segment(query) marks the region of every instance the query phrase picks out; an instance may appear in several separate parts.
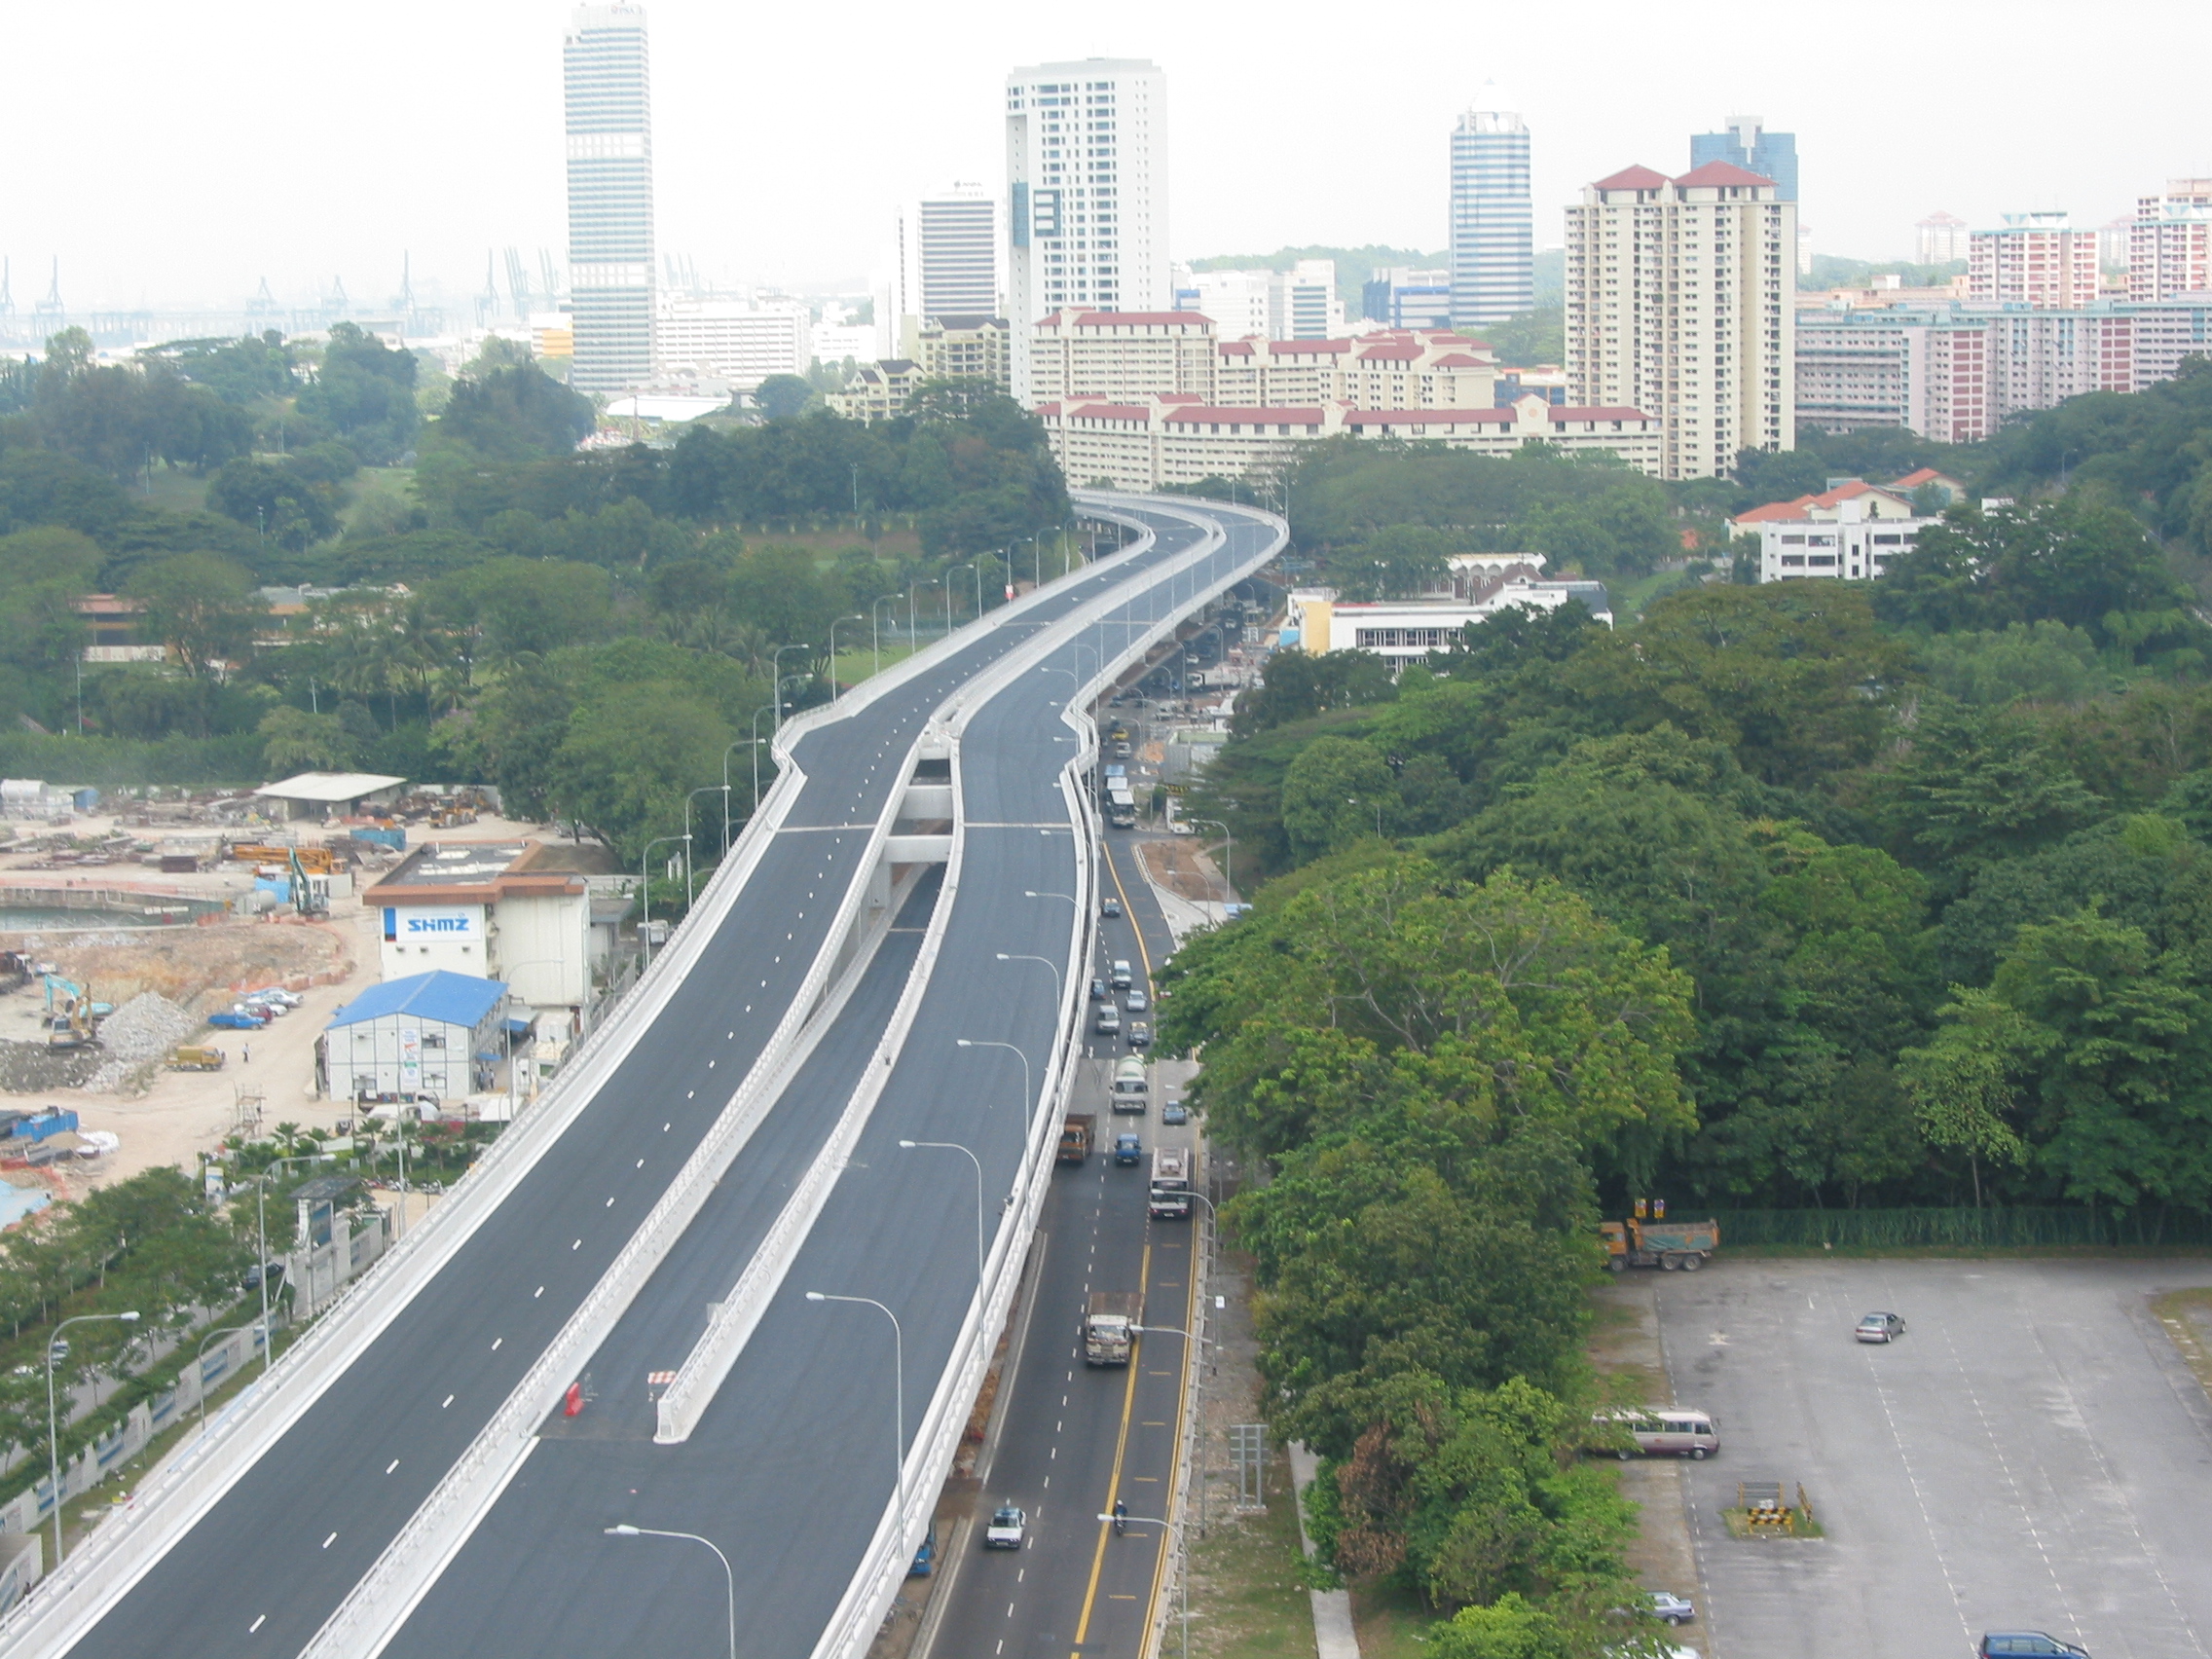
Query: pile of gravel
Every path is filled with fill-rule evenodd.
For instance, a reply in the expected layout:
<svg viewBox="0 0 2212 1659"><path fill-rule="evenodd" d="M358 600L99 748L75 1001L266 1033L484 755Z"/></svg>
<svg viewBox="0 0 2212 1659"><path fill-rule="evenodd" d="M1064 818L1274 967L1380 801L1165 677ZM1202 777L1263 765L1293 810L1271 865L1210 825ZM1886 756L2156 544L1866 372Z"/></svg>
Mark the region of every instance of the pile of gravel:
<svg viewBox="0 0 2212 1659"><path fill-rule="evenodd" d="M138 1073L163 1060L203 1026L203 1022L155 992L144 992L123 1005L103 1021L100 1028L101 1062L81 1087L93 1092L113 1092L125 1087Z"/></svg>

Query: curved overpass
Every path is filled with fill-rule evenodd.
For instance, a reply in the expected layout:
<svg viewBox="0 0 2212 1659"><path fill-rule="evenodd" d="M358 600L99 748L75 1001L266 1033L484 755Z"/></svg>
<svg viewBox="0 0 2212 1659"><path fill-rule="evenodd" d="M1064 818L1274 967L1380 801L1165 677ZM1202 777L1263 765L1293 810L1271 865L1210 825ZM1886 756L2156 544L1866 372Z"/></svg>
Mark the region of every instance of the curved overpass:
<svg viewBox="0 0 2212 1659"><path fill-rule="evenodd" d="M929 1514L1013 1289L1050 1166L1093 904L1088 809L1077 775L1091 737L1068 706L1280 547L1276 520L1203 503L1083 495L1083 507L1144 533L1132 547L999 610L786 732L787 772L702 903L637 993L463 1187L203 1440L170 1459L0 1632L0 1654L285 1653L614 1652L698 1649L722 1632L712 1560L601 1534L619 1522L711 1535L731 1557L747 1651L803 1656L863 1651ZM977 1283L976 1173L954 1154L899 1148L900 1140L951 1142L974 1150L982 1171L986 1262ZM870 1308L805 1301L808 1290L878 1301L898 1315L904 1367L894 1392L891 1323ZM571 1420L556 1405L575 1379L596 1397Z"/></svg>

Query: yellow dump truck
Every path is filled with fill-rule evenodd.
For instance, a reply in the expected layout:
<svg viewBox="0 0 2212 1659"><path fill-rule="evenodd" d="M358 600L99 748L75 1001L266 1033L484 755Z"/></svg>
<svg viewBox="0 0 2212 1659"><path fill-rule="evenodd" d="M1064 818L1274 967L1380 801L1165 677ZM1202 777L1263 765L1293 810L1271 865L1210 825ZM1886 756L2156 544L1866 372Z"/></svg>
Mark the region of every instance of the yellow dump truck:
<svg viewBox="0 0 2212 1659"><path fill-rule="evenodd" d="M1697 1271L1720 1244L1716 1220L1673 1221L1631 1218L1623 1222L1607 1222L1601 1225L1612 1272L1622 1272L1631 1267L1657 1267L1666 1271Z"/></svg>
<svg viewBox="0 0 2212 1659"><path fill-rule="evenodd" d="M176 1050L169 1062L170 1069L200 1071L217 1071L223 1069L228 1059L223 1050L209 1046L184 1046Z"/></svg>

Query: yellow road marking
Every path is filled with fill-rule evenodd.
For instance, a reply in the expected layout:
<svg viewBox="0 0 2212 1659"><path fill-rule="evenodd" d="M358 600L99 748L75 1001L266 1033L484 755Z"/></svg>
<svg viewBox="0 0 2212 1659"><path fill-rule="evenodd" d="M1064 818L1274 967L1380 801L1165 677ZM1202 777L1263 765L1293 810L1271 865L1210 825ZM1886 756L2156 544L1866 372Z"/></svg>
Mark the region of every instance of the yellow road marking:
<svg viewBox="0 0 2212 1659"><path fill-rule="evenodd" d="M1107 1505L1109 1509L1119 1486L1128 1432L1133 1413L1133 1402L1138 1374L1137 1357L1143 1340L1140 1333L1134 1339L1115 1455L1110 1475ZM1099 1522L1093 1562L1076 1634L1076 1645L1079 1650L1087 1640L1088 1630L1098 1589L1111 1522ZM1149 1282L1150 1242L1145 1247L1140 1268L1140 1307ZM1081 1659L1080 1652L1071 1653L1071 1659Z"/></svg>
<svg viewBox="0 0 2212 1659"><path fill-rule="evenodd" d="M1125 917L1129 919L1145 969L1147 994L1151 993L1154 972L1142 929L1135 917L1109 848L1103 853Z"/></svg>
<svg viewBox="0 0 2212 1659"><path fill-rule="evenodd" d="M1146 1603L1148 1621L1160 1603L1168 1556L1170 1529L1162 1527L1150 1599ZM1183 1342L1183 1363L1177 1397L1178 1418L1189 1410L1192 1351L1198 1344L1195 1335L1187 1335ZM1171 1444L1169 1507L1171 1511L1175 1493L1174 1489L1179 1489L1181 1456L1185 1437L1179 1432ZM1195 1292L1198 1252L1188 1252L1187 1301L1191 1292ZM1186 1547L1184 1570L1189 1571L1189 1555ZM1199 1478L1203 1478L1202 1463Z"/></svg>

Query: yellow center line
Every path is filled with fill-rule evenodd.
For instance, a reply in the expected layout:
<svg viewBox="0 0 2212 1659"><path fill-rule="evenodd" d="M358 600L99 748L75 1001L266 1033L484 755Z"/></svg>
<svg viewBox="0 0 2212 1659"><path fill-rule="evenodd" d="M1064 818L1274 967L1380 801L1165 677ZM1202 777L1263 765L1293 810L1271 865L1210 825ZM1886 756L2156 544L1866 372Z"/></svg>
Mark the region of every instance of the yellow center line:
<svg viewBox="0 0 2212 1659"><path fill-rule="evenodd" d="M1116 1449L1110 1475L1106 1507L1110 1508L1118 1490L1133 1409L1134 1394L1139 1371L1137 1361L1142 1343L1142 1335L1133 1335L1128 1376ZM1079 1650L1086 1640L1101 1575L1111 1521L1099 1522L1093 1562L1076 1634L1076 1645ZM1150 1248L1148 1241L1140 1268L1139 1307L1148 1287ZM1078 1651L1070 1659L1082 1659Z"/></svg>
<svg viewBox="0 0 2212 1659"><path fill-rule="evenodd" d="M1129 919L1145 970L1148 996L1151 992L1154 972L1142 928L1135 916L1126 892L1124 887L1109 844L1105 854L1105 859L1125 917Z"/></svg>
<svg viewBox="0 0 2212 1659"><path fill-rule="evenodd" d="M1172 1530L1162 1527L1150 1598L1146 1603L1148 1627L1159 1606L1162 1590ZM1183 1362L1176 1402L1176 1421L1190 1409L1190 1370L1197 1342L1196 1335L1186 1335L1183 1344ZM1172 1439L1167 1499L1169 1507L1162 1518L1172 1518L1179 1487L1181 1459L1185 1437L1179 1428ZM1198 1251L1188 1252L1188 1287L1186 1293L1186 1309L1194 1307L1198 1258ZM1190 1571L1189 1555L1186 1541L1184 1570ZM1187 1312L1187 1321L1195 1326L1196 1313ZM1198 1478L1204 1479L1202 1461Z"/></svg>

